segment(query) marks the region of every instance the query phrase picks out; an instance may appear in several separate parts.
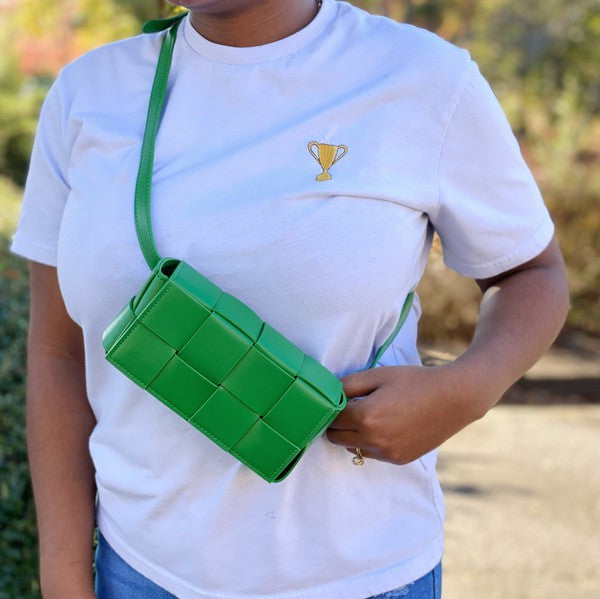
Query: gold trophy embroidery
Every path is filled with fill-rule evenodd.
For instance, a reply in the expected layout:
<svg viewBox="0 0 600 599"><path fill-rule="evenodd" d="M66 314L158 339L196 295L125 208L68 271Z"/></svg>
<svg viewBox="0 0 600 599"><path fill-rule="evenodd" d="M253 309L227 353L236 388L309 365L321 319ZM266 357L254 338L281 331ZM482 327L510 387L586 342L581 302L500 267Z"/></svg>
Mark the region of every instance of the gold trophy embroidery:
<svg viewBox="0 0 600 599"><path fill-rule="evenodd" d="M315 141L311 141L308 145L308 150L318 163L323 170L315 179L317 181L326 181L332 179L332 175L327 171L346 154L348 150L347 146L343 145L334 145L319 143ZM317 153L312 149L315 145L317 148ZM342 153L338 155L338 154L341 149Z"/></svg>

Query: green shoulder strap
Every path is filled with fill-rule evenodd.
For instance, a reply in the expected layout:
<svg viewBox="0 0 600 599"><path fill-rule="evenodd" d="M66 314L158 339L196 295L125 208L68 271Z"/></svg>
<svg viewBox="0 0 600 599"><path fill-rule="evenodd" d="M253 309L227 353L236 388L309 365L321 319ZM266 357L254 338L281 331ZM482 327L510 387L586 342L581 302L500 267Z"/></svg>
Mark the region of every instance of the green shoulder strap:
<svg viewBox="0 0 600 599"><path fill-rule="evenodd" d="M160 259L152 235L150 206L151 200L151 185L153 172L155 141L164 102L176 35L177 29L186 12L171 18L146 22L143 28L143 32L156 32L169 28L163 40L151 92L142 146L135 192L134 215L138 239L143 255L151 271Z"/></svg>
<svg viewBox="0 0 600 599"><path fill-rule="evenodd" d="M142 27L142 33L154 33L162 31L166 29L175 23L180 21L187 15L187 11L183 12L167 18L151 20L145 22Z"/></svg>
<svg viewBox="0 0 600 599"><path fill-rule="evenodd" d="M399 319L394 329L380 348L374 358L369 367L370 368L374 367L392 342L403 325L411 309L414 297L414 291L411 291L407 296L402 307Z"/></svg>
<svg viewBox="0 0 600 599"><path fill-rule="evenodd" d="M168 29L162 44L151 92L135 192L134 216L138 240L145 259L152 271L160 259L155 245L152 232L150 207L151 199L151 185L153 172L155 140L164 103L168 78L178 26L187 13L185 12L170 18L145 22L143 29L144 34L162 31ZM392 332L378 351L369 367L374 367L403 325L410 311L415 293L411 291L407 296L402 308L398 322Z"/></svg>

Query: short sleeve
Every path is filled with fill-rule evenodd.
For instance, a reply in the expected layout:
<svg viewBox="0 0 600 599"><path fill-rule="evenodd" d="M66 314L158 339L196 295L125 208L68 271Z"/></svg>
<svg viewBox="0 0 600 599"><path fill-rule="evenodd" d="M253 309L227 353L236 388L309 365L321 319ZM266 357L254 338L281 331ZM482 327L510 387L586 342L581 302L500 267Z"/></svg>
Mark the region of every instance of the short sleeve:
<svg viewBox="0 0 600 599"><path fill-rule="evenodd" d="M69 191L66 174L66 169L69 157L63 123L63 117L57 82L55 82L49 91L43 103L32 151L18 223L9 248L11 252L48 265L56 266L57 242L60 225L65 204Z"/></svg>
<svg viewBox="0 0 600 599"><path fill-rule="evenodd" d="M429 214L430 221L441 239L445 264L459 273L472 278L488 278L515 267L537 256L551 241L554 231L554 226L537 185L521 153L520 148L507 119L495 95L474 61L470 61L468 74L441 143L438 167L439 202Z"/></svg>

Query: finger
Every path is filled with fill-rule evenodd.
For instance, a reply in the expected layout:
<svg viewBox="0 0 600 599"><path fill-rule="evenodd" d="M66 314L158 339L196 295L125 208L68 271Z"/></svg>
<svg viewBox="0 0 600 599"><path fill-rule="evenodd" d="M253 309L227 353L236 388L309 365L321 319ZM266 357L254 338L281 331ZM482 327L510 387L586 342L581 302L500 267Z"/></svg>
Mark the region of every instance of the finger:
<svg viewBox="0 0 600 599"><path fill-rule="evenodd" d="M348 398L352 398L367 395L379 387L381 383L381 373L377 372L380 368L373 368L348 374L340 378L343 384L343 391Z"/></svg>
<svg viewBox="0 0 600 599"><path fill-rule="evenodd" d="M342 411L330 425L330 428L342 430L352 430L357 431L360 427L360 401L365 401L363 400L355 401L349 401L346 406Z"/></svg>
<svg viewBox="0 0 600 599"><path fill-rule="evenodd" d="M334 444L339 445L346 447L355 447L359 445L361 441L360 435L355 431L341 430L337 430L329 428L326 432L327 437L330 442Z"/></svg>

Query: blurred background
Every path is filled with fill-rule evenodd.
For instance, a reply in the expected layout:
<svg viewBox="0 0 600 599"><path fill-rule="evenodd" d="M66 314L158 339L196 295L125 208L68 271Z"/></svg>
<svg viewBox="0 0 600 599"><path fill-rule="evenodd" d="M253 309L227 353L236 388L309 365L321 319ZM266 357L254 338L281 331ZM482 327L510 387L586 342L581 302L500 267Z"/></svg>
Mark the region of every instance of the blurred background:
<svg viewBox="0 0 600 599"><path fill-rule="evenodd" d="M441 446L438 470L447 502L447 544L444 559L444 599L563 597L600 597L600 470L597 463L600 424L600 0L365 0L353 2L369 11L423 27L470 51L498 96L549 207L569 271L572 305L566 326L550 352L506 394L495 409ZM168 15L172 8L162 0L0 0L0 213L0 599L38 597L34 512L27 470L24 427L25 357L28 312L27 263L6 251L16 224L39 108L51 82L63 65L95 46L138 33L143 20ZM452 360L469 341L476 318L480 294L476 285L444 267L437 242L419 289L424 310L420 325L421 352L427 365Z"/></svg>

